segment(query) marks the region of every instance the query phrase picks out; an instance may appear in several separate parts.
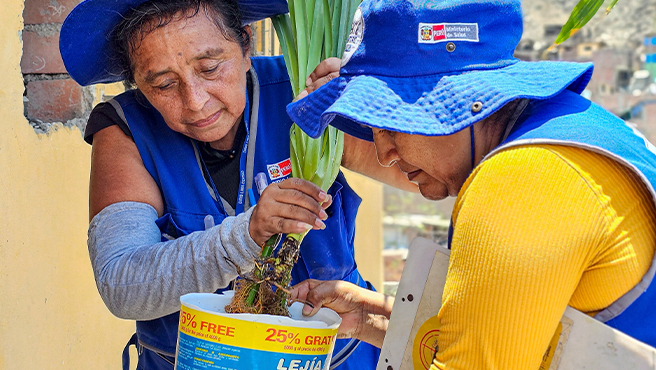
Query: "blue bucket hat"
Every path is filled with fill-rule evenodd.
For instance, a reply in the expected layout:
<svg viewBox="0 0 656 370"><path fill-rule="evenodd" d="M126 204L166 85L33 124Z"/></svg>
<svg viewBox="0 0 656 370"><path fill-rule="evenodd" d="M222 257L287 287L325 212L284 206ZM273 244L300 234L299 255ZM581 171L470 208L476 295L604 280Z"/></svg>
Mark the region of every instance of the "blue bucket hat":
<svg viewBox="0 0 656 370"><path fill-rule="evenodd" d="M149 0L84 0L73 9L63 23L60 35L60 52L66 68L70 75L75 81L84 86L99 83L109 83L123 80L122 70L116 63L117 55L110 37L115 27L129 10L136 7ZM242 16L242 23L245 25L274 15L288 13L287 0L239 0L239 5Z"/></svg>
<svg viewBox="0 0 656 370"><path fill-rule="evenodd" d="M561 62L525 62L514 58L513 54L523 32L520 0L364 0L356 12L340 69L340 75L304 98L287 106L288 115L309 135L317 138L329 124L349 134L365 140L372 140L371 127L406 133L430 136L449 135L465 128L489 116L507 103L517 98L548 99L567 89L581 94L592 74L592 64Z"/></svg>

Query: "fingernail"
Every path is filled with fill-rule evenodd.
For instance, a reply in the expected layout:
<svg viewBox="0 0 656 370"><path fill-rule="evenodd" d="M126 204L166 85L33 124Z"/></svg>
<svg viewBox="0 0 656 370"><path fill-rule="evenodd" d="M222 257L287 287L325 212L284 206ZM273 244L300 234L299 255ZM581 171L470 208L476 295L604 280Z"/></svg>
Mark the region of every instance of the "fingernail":
<svg viewBox="0 0 656 370"><path fill-rule="evenodd" d="M329 196L326 192L322 191L319 194L319 198L321 201L325 201L327 200Z"/></svg>
<svg viewBox="0 0 656 370"><path fill-rule="evenodd" d="M305 229L303 230L308 230L313 229L313 226L309 224L301 222L298 223L298 224L300 228Z"/></svg>
<svg viewBox="0 0 656 370"><path fill-rule="evenodd" d="M302 311L303 315L307 316L311 313L313 308L306 304L304 304Z"/></svg>
<svg viewBox="0 0 656 370"><path fill-rule="evenodd" d="M326 228L326 226L323 221L322 221L318 219L315 221L315 225L322 230Z"/></svg>
<svg viewBox="0 0 656 370"><path fill-rule="evenodd" d="M310 86L312 83L311 75L312 76L311 74L306 80L305 83L306 86Z"/></svg>
<svg viewBox="0 0 656 370"><path fill-rule="evenodd" d="M321 209L320 214L321 221L322 220L326 220L328 217L327 212L326 214L325 210Z"/></svg>
<svg viewBox="0 0 656 370"><path fill-rule="evenodd" d="M309 93L305 90L304 90L300 92L297 96L296 100L299 100L307 96L308 94Z"/></svg>

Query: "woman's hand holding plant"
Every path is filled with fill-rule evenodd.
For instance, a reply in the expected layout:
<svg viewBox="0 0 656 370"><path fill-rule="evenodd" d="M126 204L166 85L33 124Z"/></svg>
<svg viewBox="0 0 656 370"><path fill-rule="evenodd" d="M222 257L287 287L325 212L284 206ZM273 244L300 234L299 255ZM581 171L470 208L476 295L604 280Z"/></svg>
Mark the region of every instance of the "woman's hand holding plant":
<svg viewBox="0 0 656 370"><path fill-rule="evenodd" d="M319 230L325 228L323 221L329 217L324 210L329 207L332 201L332 197L311 182L297 178L291 178L278 183L273 183L264 190L252 214L249 227L249 232L253 240L261 246L273 235L278 234L301 233L311 229Z"/></svg>

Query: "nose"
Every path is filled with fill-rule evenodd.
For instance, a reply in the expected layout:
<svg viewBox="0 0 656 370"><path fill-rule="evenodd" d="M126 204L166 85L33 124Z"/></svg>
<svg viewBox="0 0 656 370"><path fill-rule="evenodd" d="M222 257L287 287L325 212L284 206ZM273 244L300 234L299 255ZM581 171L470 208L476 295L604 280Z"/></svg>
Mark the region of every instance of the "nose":
<svg viewBox="0 0 656 370"><path fill-rule="evenodd" d="M400 157L396 149L393 139L389 133L383 130L373 129L373 137L377 155L378 161L383 167L389 167L393 166L396 162L400 160Z"/></svg>
<svg viewBox="0 0 656 370"><path fill-rule="evenodd" d="M189 110L196 111L201 111L209 99L210 95L205 89L203 84L198 81L190 80L192 81L184 82L181 93L183 101L185 105Z"/></svg>

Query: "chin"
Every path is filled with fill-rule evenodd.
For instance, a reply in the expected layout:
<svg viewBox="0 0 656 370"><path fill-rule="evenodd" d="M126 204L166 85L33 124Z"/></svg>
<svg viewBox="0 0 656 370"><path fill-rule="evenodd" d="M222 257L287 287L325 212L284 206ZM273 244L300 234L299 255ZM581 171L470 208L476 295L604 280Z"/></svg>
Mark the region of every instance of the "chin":
<svg viewBox="0 0 656 370"><path fill-rule="evenodd" d="M424 198L432 201L436 201L444 199L449 195L447 194L443 194L426 190L422 190L421 186L419 189L421 194Z"/></svg>

